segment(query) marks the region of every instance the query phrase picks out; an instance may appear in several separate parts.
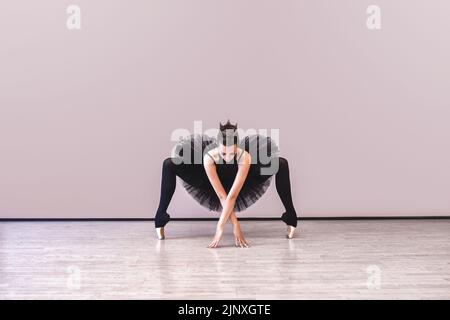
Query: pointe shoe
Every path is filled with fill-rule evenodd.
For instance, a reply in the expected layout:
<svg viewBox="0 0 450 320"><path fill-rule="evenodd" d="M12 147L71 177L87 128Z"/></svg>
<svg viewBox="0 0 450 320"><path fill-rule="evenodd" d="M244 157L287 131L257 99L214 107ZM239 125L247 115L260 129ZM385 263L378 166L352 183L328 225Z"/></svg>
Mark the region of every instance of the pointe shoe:
<svg viewBox="0 0 450 320"><path fill-rule="evenodd" d="M156 214L158 215L158 219L157 223L155 220L155 229L157 234L157 238L160 240L161 240L165 239L164 228L164 227L170 220L170 215L166 212L161 214Z"/></svg>
<svg viewBox="0 0 450 320"><path fill-rule="evenodd" d="M159 228L155 228L157 235L158 239L161 240L165 239L164 228L165 227L161 227Z"/></svg>
<svg viewBox="0 0 450 320"><path fill-rule="evenodd" d="M296 225L297 220L296 213L288 212L284 212L281 217L282 221L284 221L287 225L287 233L286 237L289 239L291 239L294 237L294 233L296 228L297 227L292 225Z"/></svg>
<svg viewBox="0 0 450 320"><path fill-rule="evenodd" d="M286 237L289 239L291 239L294 237L295 229L297 228L289 225L287 228L287 233Z"/></svg>

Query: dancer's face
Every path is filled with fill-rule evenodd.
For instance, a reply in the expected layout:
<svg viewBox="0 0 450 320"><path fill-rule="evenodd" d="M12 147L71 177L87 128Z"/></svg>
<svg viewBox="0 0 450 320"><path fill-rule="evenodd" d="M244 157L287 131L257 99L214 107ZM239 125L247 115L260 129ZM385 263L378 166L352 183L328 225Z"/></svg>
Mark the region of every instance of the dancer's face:
<svg viewBox="0 0 450 320"><path fill-rule="evenodd" d="M221 144L219 146L219 153L222 158L227 162L231 161L235 155L237 146L235 145L226 146Z"/></svg>

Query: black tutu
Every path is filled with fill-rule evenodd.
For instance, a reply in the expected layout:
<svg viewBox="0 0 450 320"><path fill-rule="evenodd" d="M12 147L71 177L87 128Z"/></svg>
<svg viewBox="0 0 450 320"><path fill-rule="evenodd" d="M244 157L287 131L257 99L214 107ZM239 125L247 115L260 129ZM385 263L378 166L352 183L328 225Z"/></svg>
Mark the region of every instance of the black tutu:
<svg viewBox="0 0 450 320"><path fill-rule="evenodd" d="M218 146L217 139L213 137L203 134L196 134L180 139L175 148L173 157L177 159L178 163L189 164L189 166L181 178L182 184L188 193L201 205L212 211L222 211L222 206L218 197L206 174L203 164L203 157L206 152ZM239 141L238 146L250 153L252 160L249 172L236 200L235 206L234 210L238 212L245 210L257 201L265 193L271 182L271 178L275 174L272 163L275 159L279 157L279 150L277 145L272 138L259 134L254 134L246 136ZM237 164L235 167L226 163L216 164L219 178L227 193L228 193L233 183L237 170Z"/></svg>

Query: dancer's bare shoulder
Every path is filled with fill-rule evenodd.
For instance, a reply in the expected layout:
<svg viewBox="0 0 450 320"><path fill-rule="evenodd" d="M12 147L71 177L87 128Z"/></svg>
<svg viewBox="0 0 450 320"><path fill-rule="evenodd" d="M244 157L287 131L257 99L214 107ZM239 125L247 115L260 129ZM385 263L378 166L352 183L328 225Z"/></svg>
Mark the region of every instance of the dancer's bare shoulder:
<svg viewBox="0 0 450 320"><path fill-rule="evenodd" d="M238 153L237 157L238 161L238 164L246 165L250 165L251 163L251 156L249 152L244 149L238 148L237 154Z"/></svg>
<svg viewBox="0 0 450 320"><path fill-rule="evenodd" d="M204 164L210 165L215 163L218 162L219 158L220 157L218 148L214 148L204 153Z"/></svg>

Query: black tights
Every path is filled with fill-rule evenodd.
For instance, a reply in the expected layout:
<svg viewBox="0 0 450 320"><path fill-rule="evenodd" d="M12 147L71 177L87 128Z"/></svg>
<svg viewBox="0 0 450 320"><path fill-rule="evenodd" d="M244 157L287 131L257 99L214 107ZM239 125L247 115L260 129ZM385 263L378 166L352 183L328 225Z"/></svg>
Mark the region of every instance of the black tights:
<svg viewBox="0 0 450 320"><path fill-rule="evenodd" d="M170 220L170 216L166 212L175 191L176 183L176 176L183 178L184 175L192 170L194 165L199 165L197 164L177 164L173 163L172 158L168 158L163 161L161 187L161 191L159 207L155 216L155 228L162 227ZM292 200L288 160L282 157L279 157L279 168L275 176L276 190L284 206L286 211L282 214L281 219L287 224L296 227L297 225L297 217Z"/></svg>

